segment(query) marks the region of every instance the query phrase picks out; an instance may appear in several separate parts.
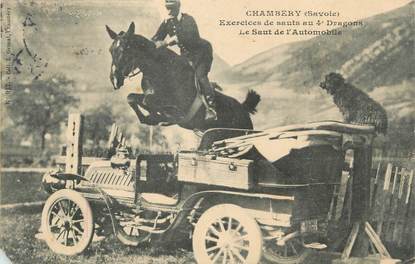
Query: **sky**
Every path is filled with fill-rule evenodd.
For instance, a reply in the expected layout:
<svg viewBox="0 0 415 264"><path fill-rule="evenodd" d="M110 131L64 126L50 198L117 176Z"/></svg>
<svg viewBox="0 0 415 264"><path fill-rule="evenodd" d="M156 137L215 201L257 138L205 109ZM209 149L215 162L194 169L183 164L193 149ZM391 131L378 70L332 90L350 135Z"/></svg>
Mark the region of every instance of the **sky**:
<svg viewBox="0 0 415 264"><path fill-rule="evenodd" d="M245 14L247 10L274 10L327 11L331 10L340 13L339 17L332 20L345 21L356 20L365 18L395 9L411 2L407 0L349 0L345 1L331 0L220 0L182 0L182 11L189 14L195 18L202 36L211 42L217 54L230 64L235 65L249 58L254 55L278 45L310 38L310 36L264 36L258 37L238 35L239 31L239 27L227 27L219 26L219 20L223 19L232 20L242 20L247 18ZM164 5L164 0L155 0L161 16L166 17ZM286 18L270 17L274 20L293 19L285 17Z"/></svg>

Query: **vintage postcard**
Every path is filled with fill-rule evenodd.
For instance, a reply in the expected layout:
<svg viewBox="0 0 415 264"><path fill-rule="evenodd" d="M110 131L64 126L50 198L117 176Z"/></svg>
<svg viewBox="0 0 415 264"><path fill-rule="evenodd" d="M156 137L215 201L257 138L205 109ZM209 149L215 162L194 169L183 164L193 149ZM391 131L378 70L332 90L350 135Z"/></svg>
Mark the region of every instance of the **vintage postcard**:
<svg viewBox="0 0 415 264"><path fill-rule="evenodd" d="M0 263L276 263L281 264L368 263L415 263L415 235L415 2L408 0L315 0L5 0L1 4L0 205Z"/></svg>

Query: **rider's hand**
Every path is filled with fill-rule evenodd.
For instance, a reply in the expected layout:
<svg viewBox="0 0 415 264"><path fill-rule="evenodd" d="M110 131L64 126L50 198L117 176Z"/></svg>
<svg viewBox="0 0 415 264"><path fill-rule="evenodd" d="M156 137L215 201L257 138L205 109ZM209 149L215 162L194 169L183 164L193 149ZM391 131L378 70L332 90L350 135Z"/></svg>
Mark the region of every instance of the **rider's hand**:
<svg viewBox="0 0 415 264"><path fill-rule="evenodd" d="M160 48L165 46L168 45L164 42L166 41L156 41L155 44L156 48Z"/></svg>
<svg viewBox="0 0 415 264"><path fill-rule="evenodd" d="M168 46L170 46L174 45L178 43L178 40L177 35L175 35L171 37L167 36L169 37L164 41L166 42Z"/></svg>

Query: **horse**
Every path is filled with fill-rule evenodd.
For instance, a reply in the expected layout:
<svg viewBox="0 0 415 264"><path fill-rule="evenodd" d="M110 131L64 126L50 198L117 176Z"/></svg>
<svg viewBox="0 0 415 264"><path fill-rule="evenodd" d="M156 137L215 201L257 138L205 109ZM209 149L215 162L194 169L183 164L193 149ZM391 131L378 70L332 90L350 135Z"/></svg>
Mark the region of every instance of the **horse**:
<svg viewBox="0 0 415 264"><path fill-rule="evenodd" d="M126 33L122 31L118 34L106 25L106 29L113 42L110 48L112 59L110 78L115 90L119 89L123 86L125 77L138 74L137 69L143 74L142 83L143 94L129 94L127 98L129 104L136 114L141 123L149 125L172 125L176 124L183 128L202 132L212 128L254 129L250 115L256 113L256 107L260 101L260 96L252 90L248 91L245 101L241 103L235 99L216 90L215 95L217 120L205 120L205 108L192 65L188 60L165 47L157 48L153 42L141 35L135 34L135 26L132 21Z"/></svg>

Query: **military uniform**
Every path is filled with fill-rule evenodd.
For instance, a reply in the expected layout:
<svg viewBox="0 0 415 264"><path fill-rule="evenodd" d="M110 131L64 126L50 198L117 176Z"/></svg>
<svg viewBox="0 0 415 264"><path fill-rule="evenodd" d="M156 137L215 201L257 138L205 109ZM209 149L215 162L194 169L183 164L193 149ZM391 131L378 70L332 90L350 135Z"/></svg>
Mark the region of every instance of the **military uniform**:
<svg viewBox="0 0 415 264"><path fill-rule="evenodd" d="M182 13L180 17L172 17L165 20L163 22L160 26L157 32L152 39L154 41L160 41L164 40L168 36L177 36L178 42L173 44L177 44L180 49L181 54L189 59L193 63L195 68L200 64L206 64L207 70L210 71L211 64L213 59L212 54L212 47L210 43L206 40L202 39L199 34L198 28L194 19L191 15L183 14Z"/></svg>
<svg viewBox="0 0 415 264"><path fill-rule="evenodd" d="M217 114L214 110L214 90L211 86L207 76L211 69L213 58L212 52L213 53L211 44L206 40L200 37L197 25L193 17L187 14L178 13L180 14L175 17L170 17L164 20L152 39L155 42L163 41L168 37L172 37L177 36L177 40L167 44L172 45L177 44L180 49L181 55L186 57L191 61L201 85L202 92L205 97L208 104L208 111L212 111L215 119Z"/></svg>

